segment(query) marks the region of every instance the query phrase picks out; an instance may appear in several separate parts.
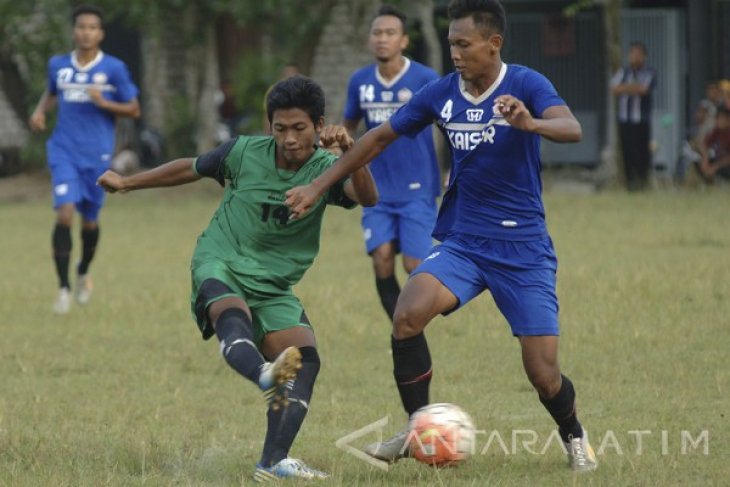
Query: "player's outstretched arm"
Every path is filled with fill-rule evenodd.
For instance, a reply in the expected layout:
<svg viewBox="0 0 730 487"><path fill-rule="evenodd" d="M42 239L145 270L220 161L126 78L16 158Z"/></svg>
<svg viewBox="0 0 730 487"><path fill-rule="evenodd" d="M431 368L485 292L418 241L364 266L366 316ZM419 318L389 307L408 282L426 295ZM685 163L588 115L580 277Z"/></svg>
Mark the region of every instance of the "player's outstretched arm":
<svg viewBox="0 0 730 487"><path fill-rule="evenodd" d="M134 190L149 188L176 186L196 181L202 178L193 169L193 158L184 158L172 161L155 168L129 176L122 176L113 171L108 170L97 180L97 184L102 187L106 191L112 193L119 192L123 193Z"/></svg>
<svg viewBox="0 0 730 487"><path fill-rule="evenodd" d="M398 138L398 134L392 129L391 124L387 121L377 127L370 130L361 138L334 164L326 171L308 185L295 187L288 191L286 202L294 218L298 218L307 212L314 204L333 184L366 165L370 161L379 154L391 143Z"/></svg>

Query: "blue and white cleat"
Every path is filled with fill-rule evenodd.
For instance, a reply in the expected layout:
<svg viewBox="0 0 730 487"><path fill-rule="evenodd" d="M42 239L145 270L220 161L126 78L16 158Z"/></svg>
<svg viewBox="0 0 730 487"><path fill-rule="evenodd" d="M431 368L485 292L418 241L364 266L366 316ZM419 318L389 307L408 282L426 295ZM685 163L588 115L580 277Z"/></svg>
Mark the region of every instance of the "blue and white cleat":
<svg viewBox="0 0 730 487"><path fill-rule="evenodd" d="M292 346L285 349L274 361L264 364L259 379L259 386L263 391L269 405L275 410L288 404L288 397L291 381L296 379L298 371L302 368L301 359L301 353L297 347Z"/></svg>
<svg viewBox="0 0 730 487"><path fill-rule="evenodd" d="M257 483L276 481L289 478L294 479L317 480L323 480L329 478L329 474L309 467L300 460L291 458L285 458L270 467L264 467L257 463L253 479Z"/></svg>

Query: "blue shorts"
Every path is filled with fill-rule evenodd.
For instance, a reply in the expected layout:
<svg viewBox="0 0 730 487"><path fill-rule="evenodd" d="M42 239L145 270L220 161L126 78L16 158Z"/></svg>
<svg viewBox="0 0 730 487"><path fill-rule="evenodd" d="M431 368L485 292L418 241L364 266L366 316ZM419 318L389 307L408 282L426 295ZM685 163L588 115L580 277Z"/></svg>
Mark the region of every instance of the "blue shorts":
<svg viewBox="0 0 730 487"><path fill-rule="evenodd" d="M393 241L396 247L396 251L413 258L424 259L433 245L431 234L436 220L437 210L435 199L421 198L405 202L380 202L375 207L363 208L362 221L366 250L368 254L372 253L375 249L384 244Z"/></svg>
<svg viewBox="0 0 730 487"><path fill-rule="evenodd" d="M47 143L48 163L51 176L54 209L64 204L71 203L75 204L77 211L88 221L97 221L99 212L105 199L105 191L96 184L97 179L109 168L108 154L100 154L91 158L87 155L72 153L66 149L61 148L51 143Z"/></svg>
<svg viewBox="0 0 730 487"><path fill-rule="evenodd" d="M466 235L449 236L441 245L434 246L427 258L411 274L426 273L433 275L458 298L456 310L488 288L497 306L507 320L514 336L530 336L559 335L558 314L559 307L555 291L556 283L557 260L550 237L534 241L506 241Z"/></svg>

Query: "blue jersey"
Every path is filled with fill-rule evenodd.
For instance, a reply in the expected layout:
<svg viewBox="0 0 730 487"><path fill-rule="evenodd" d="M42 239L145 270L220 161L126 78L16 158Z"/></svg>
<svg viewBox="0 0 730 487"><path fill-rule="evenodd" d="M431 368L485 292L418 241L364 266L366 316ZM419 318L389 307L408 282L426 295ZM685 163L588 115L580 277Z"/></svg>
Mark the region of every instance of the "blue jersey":
<svg viewBox="0 0 730 487"><path fill-rule="evenodd" d="M540 146L540 136L511 127L493 105L496 96L508 94L520 99L535 118L539 118L548 107L565 104L549 81L541 74L524 66L503 64L499 76L492 86L478 98L474 98L465 89L459 73L452 73L424 87L411 100L392 116L390 122L396 133L413 136L435 120L450 142L452 157L452 168L448 190L444 196L433 236L442 241L451 232L507 240L525 241L540 239L547 235L542 197Z"/></svg>
<svg viewBox="0 0 730 487"><path fill-rule="evenodd" d="M379 192L380 201L389 202L404 202L418 197L435 198L440 192L440 175L436 158L431 128L424 125L412 139L398 139L370 163L370 169ZM417 62L405 58L405 65L399 74L387 82L380 74L375 64L364 67L354 73L349 82L344 116L346 120L358 121L364 118L367 129L371 129L388 120L393 113L411 98L413 94L429 82L438 79L438 74L431 69Z"/></svg>
<svg viewBox="0 0 730 487"><path fill-rule="evenodd" d="M114 114L95 105L88 93L88 88L92 86L98 88L106 99L122 103L130 101L137 96L138 90L131 79L126 66L121 60L100 51L93 61L84 66L80 66L76 59L75 53L53 56L48 63L48 92L58 97L58 115L55 127L49 143L61 150L67 150L79 155L76 161L86 161L86 165L99 160L100 155L105 161L110 159L114 149L115 119Z"/></svg>

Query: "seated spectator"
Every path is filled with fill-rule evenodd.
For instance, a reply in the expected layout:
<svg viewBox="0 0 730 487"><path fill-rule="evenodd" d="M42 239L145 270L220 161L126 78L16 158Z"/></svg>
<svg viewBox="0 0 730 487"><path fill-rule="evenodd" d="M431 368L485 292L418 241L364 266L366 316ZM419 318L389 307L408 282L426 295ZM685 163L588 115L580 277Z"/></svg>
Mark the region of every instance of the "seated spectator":
<svg viewBox="0 0 730 487"><path fill-rule="evenodd" d="M712 182L717 175L726 179L730 179L730 108L724 107L720 107L717 111L714 128L705 138L700 148L701 160L697 166L700 173L707 182Z"/></svg>

